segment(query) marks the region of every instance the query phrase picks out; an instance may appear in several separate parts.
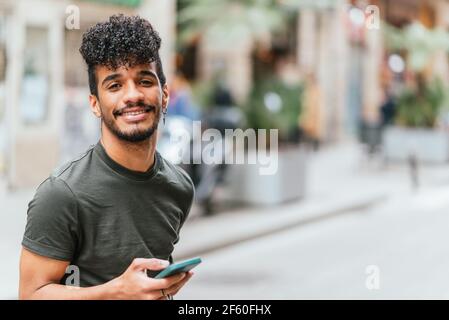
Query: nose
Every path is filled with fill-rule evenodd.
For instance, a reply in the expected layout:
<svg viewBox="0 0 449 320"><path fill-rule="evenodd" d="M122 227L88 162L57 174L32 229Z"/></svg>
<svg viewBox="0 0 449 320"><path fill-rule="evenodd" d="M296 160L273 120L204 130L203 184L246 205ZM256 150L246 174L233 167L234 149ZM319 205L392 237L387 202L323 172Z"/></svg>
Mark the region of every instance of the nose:
<svg viewBox="0 0 449 320"><path fill-rule="evenodd" d="M131 103L135 103L139 101L143 100L144 96L143 92L142 92L139 90L138 89L134 83L135 82L130 81L127 85L126 88L124 97L123 97L125 105L126 104Z"/></svg>

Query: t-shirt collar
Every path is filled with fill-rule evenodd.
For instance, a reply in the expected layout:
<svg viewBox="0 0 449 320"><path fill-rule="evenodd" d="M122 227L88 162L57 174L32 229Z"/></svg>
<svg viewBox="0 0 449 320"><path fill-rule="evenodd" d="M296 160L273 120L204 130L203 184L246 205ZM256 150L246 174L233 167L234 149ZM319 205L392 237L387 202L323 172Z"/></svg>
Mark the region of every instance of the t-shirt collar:
<svg viewBox="0 0 449 320"><path fill-rule="evenodd" d="M119 174L128 178L135 180L143 181L151 179L159 170L160 164L161 162L160 155L156 150L155 155L155 160L153 166L146 171L147 172L142 172L131 170L123 166L112 159L107 153L100 141L99 140L94 149L95 151L102 160L113 170Z"/></svg>

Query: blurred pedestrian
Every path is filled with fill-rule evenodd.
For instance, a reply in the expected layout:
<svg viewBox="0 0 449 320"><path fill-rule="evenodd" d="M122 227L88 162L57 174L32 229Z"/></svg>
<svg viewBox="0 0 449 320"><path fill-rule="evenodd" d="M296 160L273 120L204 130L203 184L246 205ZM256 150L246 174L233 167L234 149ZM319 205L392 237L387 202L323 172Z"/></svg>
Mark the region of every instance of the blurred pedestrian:
<svg viewBox="0 0 449 320"><path fill-rule="evenodd" d="M192 120L199 120L200 114L199 110L193 100L191 87L189 83L181 73L177 73L174 78L170 87L170 96L169 105L167 111L169 116L171 115L182 116Z"/></svg>
<svg viewBox="0 0 449 320"><path fill-rule="evenodd" d="M384 100L382 103L380 108L381 112L381 127L384 128L384 127L389 125L393 125L394 123L396 112L396 104L393 95L386 91Z"/></svg>
<svg viewBox="0 0 449 320"><path fill-rule="evenodd" d="M314 151L318 149L323 135L323 121L322 98L321 91L314 74L310 73L306 76L303 102L303 106L299 118L299 126L302 132L304 140L313 147Z"/></svg>
<svg viewBox="0 0 449 320"><path fill-rule="evenodd" d="M229 89L222 84L218 84L214 90L212 98L212 105L208 109L204 117L207 128L213 128L219 130L224 136L225 132L225 129L236 129L242 127L245 121L243 111L236 104Z"/></svg>

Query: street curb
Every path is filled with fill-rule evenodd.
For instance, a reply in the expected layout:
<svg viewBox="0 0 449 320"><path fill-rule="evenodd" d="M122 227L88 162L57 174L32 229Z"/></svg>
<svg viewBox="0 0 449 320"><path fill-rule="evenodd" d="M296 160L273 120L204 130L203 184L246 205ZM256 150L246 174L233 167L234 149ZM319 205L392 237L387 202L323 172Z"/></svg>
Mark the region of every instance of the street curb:
<svg viewBox="0 0 449 320"><path fill-rule="evenodd" d="M260 229L249 232L240 236L227 239L220 239L213 242L205 241L203 245L187 249L175 250L174 256L175 260L182 260L196 256L204 255L209 253L227 248L241 243L277 233L298 227L319 222L322 221L346 214L353 214L359 211L368 209L386 200L388 196L384 194L362 201L326 210L320 213L309 214L308 216L299 218L295 221L288 221L283 224L266 228L262 230Z"/></svg>

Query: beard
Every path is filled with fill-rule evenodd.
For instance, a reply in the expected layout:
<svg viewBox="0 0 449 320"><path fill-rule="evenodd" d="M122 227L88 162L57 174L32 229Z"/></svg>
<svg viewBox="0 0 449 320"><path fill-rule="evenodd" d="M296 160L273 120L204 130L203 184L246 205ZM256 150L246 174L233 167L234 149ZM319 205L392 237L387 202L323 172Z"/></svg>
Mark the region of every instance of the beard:
<svg viewBox="0 0 449 320"><path fill-rule="evenodd" d="M149 112L155 112L156 116L152 126L148 128L140 129L137 128L126 132L123 131L118 127L114 118L118 112L114 112L114 116L110 116L103 113L102 108L100 108L102 116L103 121L105 125L115 136L121 140L132 143L137 143L142 142L150 138L158 128L160 113L156 112L162 108L160 106L156 106L146 105L142 103L138 103L133 105L127 105L125 108L135 106L141 106L146 108L150 110Z"/></svg>

